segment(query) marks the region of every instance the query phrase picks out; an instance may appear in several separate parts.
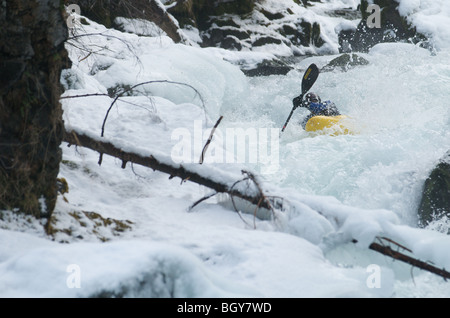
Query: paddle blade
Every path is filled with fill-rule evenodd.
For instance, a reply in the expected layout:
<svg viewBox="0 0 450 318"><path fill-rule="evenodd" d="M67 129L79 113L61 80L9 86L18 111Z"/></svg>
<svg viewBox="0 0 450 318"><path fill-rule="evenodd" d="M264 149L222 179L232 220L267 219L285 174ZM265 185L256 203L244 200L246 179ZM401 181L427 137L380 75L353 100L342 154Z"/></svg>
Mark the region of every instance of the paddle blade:
<svg viewBox="0 0 450 318"><path fill-rule="evenodd" d="M305 72L302 81L302 95L304 95L313 85L317 79L319 74L319 70L317 66L315 64L311 64Z"/></svg>
<svg viewBox="0 0 450 318"><path fill-rule="evenodd" d="M312 87L318 77L319 73L319 69L318 68L315 64L311 64L305 72L302 81L302 92L300 96L298 97L301 101L303 99L303 95ZM296 106L294 105L281 131L282 132L284 131L293 113L296 108Z"/></svg>

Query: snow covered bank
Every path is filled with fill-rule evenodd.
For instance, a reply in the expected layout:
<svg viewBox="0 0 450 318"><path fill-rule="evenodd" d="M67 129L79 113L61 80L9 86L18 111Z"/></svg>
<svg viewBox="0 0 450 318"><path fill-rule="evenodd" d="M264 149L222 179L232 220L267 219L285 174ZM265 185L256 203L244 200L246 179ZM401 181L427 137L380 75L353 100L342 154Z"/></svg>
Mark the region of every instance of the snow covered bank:
<svg viewBox="0 0 450 318"><path fill-rule="evenodd" d="M416 27L418 32L429 36L436 49L440 50L449 48L450 42L450 31L448 27L450 24L450 8L445 0L423 0L419 1L411 0L396 0L399 4L398 10L401 15L407 17L409 22L410 22Z"/></svg>
<svg viewBox="0 0 450 318"><path fill-rule="evenodd" d="M450 297L448 283L435 275L415 269L412 278L410 267L369 250L367 246L379 236L386 236L411 249L414 256L442 268L450 268L449 237L436 231L414 228L414 202L427 170L449 147L448 82L448 52L444 51L432 57L428 52L413 45L380 45L366 56L372 64L345 72L322 73L313 89L334 100L342 110L368 126L359 136L309 136L295 124L305 113L299 110L280 141L280 165L275 173L261 176L261 184L267 195L282 198L283 207L276 207L274 218L260 219L253 217L254 207L243 209L238 215L230 205L229 198L212 198L189 210L192 203L208 194L208 190L135 165L121 169L121 162L106 156L98 167L98 154L86 149L62 146L64 154L60 175L68 181L69 191L60 197L53 222L53 237L47 237L37 221L2 211L0 220L0 280L2 297L84 297L97 296L162 297ZM84 39L83 45L95 44L106 49L90 56L69 46L73 67L63 75L62 81L66 88L65 96L93 93L106 95L63 100L65 127L74 127L92 135L100 135L103 119L114 98L106 96L144 81L163 80L188 84L154 83L133 90L114 105L105 127L105 138L134 151L159 154L167 159L179 140L171 138L176 129L190 132L193 144L203 145L209 134L196 135L195 121L199 120L203 128L211 128L219 114L225 116L220 128L276 128L282 125L300 88L302 68L312 62L322 65L333 57L324 56L304 60L289 75L249 79L236 67L221 58L235 59L237 54L217 49L203 49L174 44L166 37L149 38L112 31L92 23L85 31L104 35ZM211 162L197 168L215 172L216 168L229 177L241 178L240 169L259 170L259 163L222 164ZM110 228L107 220L124 222L125 228ZM191 147L191 158L200 158L201 148Z"/></svg>

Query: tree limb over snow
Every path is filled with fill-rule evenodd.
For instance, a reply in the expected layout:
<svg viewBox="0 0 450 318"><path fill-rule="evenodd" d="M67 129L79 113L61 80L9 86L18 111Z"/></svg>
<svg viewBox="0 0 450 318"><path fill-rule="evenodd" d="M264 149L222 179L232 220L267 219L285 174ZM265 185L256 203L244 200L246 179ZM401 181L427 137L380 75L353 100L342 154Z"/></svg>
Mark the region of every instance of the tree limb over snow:
<svg viewBox="0 0 450 318"><path fill-rule="evenodd" d="M438 268L430 264L414 258L394 250L389 246L384 243L383 240L390 242L401 248L410 252L412 251L387 238L383 238L377 237L379 243L374 242L370 244L369 249L370 249L397 260L404 262L413 266L427 271L435 274L442 277L446 280L450 278L450 273L444 269Z"/></svg>
<svg viewBox="0 0 450 318"><path fill-rule="evenodd" d="M165 162L152 156L145 156L135 153L123 151L123 150L109 142L102 141L78 132L72 131L66 131L63 140L70 145L75 145L88 148L98 152L102 155L106 154L122 160L122 168L124 168L127 162L131 162L162 172L169 174L171 178L178 177L185 181L190 181L209 188L219 193L227 193L245 200L260 207L270 209L271 205L265 199L258 190L252 187L235 187L233 183L229 184L227 182L215 180L208 175L208 173L203 174L201 170L195 171L188 168L180 164ZM100 158L99 164L102 162Z"/></svg>

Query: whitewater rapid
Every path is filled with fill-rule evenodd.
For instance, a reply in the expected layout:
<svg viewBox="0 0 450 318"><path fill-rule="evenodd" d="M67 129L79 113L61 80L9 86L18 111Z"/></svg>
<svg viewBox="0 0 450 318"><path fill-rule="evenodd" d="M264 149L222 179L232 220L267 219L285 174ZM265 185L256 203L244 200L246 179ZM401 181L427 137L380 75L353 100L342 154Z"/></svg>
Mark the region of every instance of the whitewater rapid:
<svg viewBox="0 0 450 318"><path fill-rule="evenodd" d="M283 187L295 188L299 193L335 197L344 204L363 209L386 209L395 212L405 224L413 226L417 225L417 210L424 181L437 162L450 148L450 104L450 78L449 51L441 51L436 54L416 46L408 44L381 44L376 46L367 54L360 54L371 63L345 71L322 72L312 89L323 98L334 101L341 112L353 118L360 130L358 135L326 136L309 136L298 124L307 113L305 109L297 109L286 130L280 137L279 158L279 169L272 174L264 175L265 180ZM306 67L311 63L323 66L336 56L309 57L294 67L298 68L284 76L274 76L250 78L247 89L237 96L236 100L223 104L221 111L225 118L225 126L260 127L282 127L292 107L292 99L300 93L301 78Z"/></svg>
<svg viewBox="0 0 450 318"><path fill-rule="evenodd" d="M192 209L193 203L211 192L206 189L136 165L127 164L126 169L121 169L122 162L106 155L98 165L98 154L81 147L64 147L60 175L69 185L70 191L58 200L53 219L54 240L49 240L40 223L3 212L0 221L0 239L5 242L0 248L0 276L7 280L0 294L9 297L89 297L107 294L135 297L350 297L449 297L448 283L438 276L392 260L367 248L381 234L411 249L414 257L442 268L450 268L450 236L416 228L417 207L423 182L442 155L450 149L448 99L450 78L449 51L438 51L436 55L413 45L382 44L363 55L371 64L350 70L321 73L313 88L324 99L332 99L342 112L355 119L362 131L356 135L311 137L297 123L308 113L303 109L297 109L284 134L278 135L277 170L257 175L264 191L287 199L286 209L273 220L257 220L252 214L240 213L211 199L202 202ZM229 184L242 177L240 168L258 172L261 164L196 164L208 136L195 133L213 126L219 115L224 117L218 129L226 132L227 128L255 128L259 133L281 128L292 107L292 99L299 94L303 72L311 62L321 67L336 56L313 57L302 60L287 76L246 77L236 65L222 60L259 59L261 55L174 44L169 38L141 37L104 28L91 22L84 31L93 34L111 32L112 38L101 37L95 44L111 48L104 55L88 56L72 47L69 51L73 66L61 76L66 95L96 94L88 98L62 99L65 127L98 137L107 110L114 100L105 94L112 88L119 89L155 79L160 82L145 86L118 101L108 117L104 140L147 157L149 153L168 162L175 149L185 150L191 168ZM128 225L115 231L111 226L98 227L99 216ZM213 158L220 135L217 130L205 159ZM374 268L379 270L380 289L368 283ZM82 288L73 288L72 274L78 272ZM132 43L133 53L125 44Z"/></svg>

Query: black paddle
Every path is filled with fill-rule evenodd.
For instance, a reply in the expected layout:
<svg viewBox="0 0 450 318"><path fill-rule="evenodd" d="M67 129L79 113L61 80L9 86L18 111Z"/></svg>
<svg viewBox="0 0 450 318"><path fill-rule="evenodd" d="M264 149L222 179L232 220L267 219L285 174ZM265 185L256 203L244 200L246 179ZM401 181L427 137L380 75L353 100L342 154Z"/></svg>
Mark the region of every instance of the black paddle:
<svg viewBox="0 0 450 318"><path fill-rule="evenodd" d="M304 74L302 81L302 91L299 97L297 97L301 100L302 100L304 95L308 92L315 82L318 77L319 73L319 69L318 68L315 64L311 64L307 69ZM286 122L283 127L281 131L282 132L284 131L294 111L297 107L298 106L294 105L288 117Z"/></svg>

